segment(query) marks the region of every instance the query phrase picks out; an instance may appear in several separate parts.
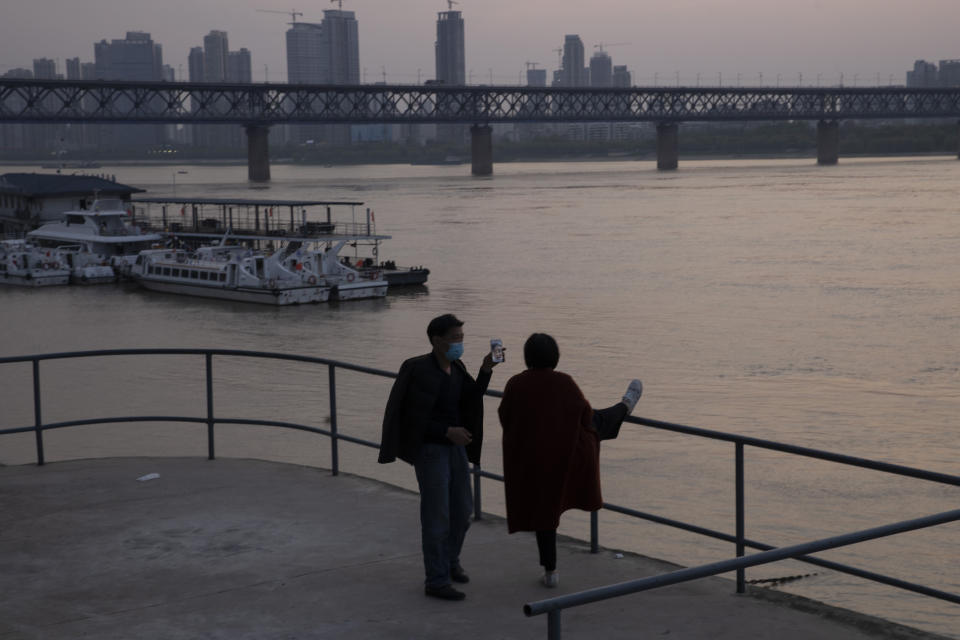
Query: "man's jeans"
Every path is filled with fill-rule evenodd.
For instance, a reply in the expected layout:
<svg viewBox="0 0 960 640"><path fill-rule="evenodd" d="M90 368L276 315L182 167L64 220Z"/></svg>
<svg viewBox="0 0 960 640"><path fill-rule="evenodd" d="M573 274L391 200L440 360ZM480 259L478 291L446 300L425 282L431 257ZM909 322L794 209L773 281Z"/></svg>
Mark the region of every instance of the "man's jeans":
<svg viewBox="0 0 960 640"><path fill-rule="evenodd" d="M467 456L463 446L423 443L414 466L421 496L420 509L422 545L427 587L438 587L450 584L450 569L459 565L459 557L473 508Z"/></svg>

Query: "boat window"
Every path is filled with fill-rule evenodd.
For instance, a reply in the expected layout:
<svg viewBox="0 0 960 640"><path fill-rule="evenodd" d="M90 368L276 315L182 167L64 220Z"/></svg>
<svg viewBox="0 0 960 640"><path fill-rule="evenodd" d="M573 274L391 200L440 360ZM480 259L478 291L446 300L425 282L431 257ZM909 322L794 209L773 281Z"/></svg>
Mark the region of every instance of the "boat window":
<svg viewBox="0 0 960 640"><path fill-rule="evenodd" d="M66 221L68 225L73 224L84 224L84 216L80 215L66 215Z"/></svg>
<svg viewBox="0 0 960 640"><path fill-rule="evenodd" d="M208 273L206 272L200 272L200 279L203 280L208 280Z"/></svg>
<svg viewBox="0 0 960 640"><path fill-rule="evenodd" d="M193 279L198 279L199 277L199 275L197 271L190 270L190 278Z"/></svg>
<svg viewBox="0 0 960 640"><path fill-rule="evenodd" d="M171 273L171 269L168 267L164 267L162 271L162 275L166 276L170 276Z"/></svg>
<svg viewBox="0 0 960 640"><path fill-rule="evenodd" d="M226 274L224 273L220 273L219 276L219 281L224 282L226 281Z"/></svg>
<svg viewBox="0 0 960 640"><path fill-rule="evenodd" d="M180 269L174 268L172 271L171 275L174 277L180 277Z"/></svg>

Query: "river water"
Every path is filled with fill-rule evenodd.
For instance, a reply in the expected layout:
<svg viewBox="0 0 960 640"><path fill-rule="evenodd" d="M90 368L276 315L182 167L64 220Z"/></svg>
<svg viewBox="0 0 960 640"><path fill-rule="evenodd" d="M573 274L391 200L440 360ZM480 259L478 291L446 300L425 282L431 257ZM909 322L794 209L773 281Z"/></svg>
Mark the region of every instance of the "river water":
<svg viewBox="0 0 960 640"><path fill-rule="evenodd" d="M596 406L616 402L632 377L642 378L646 389L635 415L761 437L949 473L957 473L960 380L960 162L951 158L843 159L838 167L818 167L808 159L685 161L678 172L659 173L647 162L500 164L491 179L471 178L468 166L273 167L272 198L361 200L374 210L379 232L391 234L380 257L432 269L428 288L389 295L382 300L279 309L150 293L126 285L29 291L0 287L0 354L126 347L220 347L302 353L395 370L404 358L428 350L424 327L434 315L453 311L466 321L465 362L476 369L491 337L502 338L509 360L494 372L493 389L522 369L522 343L532 331L554 334L561 347L560 369L571 374ZM780 546L957 508L957 489L748 448L746 455L747 537ZM605 500L733 533L733 446L629 425L601 452ZM205 414L202 358L152 356L43 364L44 420L135 414ZM224 358L214 362L217 415L262 417L323 425L328 409L324 368ZM749 570L749 580L811 574L780 589L960 638L960 608L794 562ZM953 592L960 592L960 523L827 553L822 556ZM48 459L117 455L204 455L205 429L180 425L125 425L54 431L46 435ZM605 512L600 519L601 543L688 565L732 557L732 546ZM179 195L252 198L264 195L245 183L245 167L115 167L101 169L154 195ZM217 453L329 466L328 441L301 433L225 426L218 428ZM389 380L339 372L337 401L340 431L376 440ZM33 424L29 366L0 366L4 427ZM341 469L413 488L416 482L406 464L376 465L374 450L342 444ZM485 468L501 470L495 398L487 401ZM17 435L0 441L0 464L32 461L32 435ZM560 532L585 539L589 530L586 516L568 512ZM484 483L483 509L503 514L500 484ZM531 539L531 574L538 569Z"/></svg>

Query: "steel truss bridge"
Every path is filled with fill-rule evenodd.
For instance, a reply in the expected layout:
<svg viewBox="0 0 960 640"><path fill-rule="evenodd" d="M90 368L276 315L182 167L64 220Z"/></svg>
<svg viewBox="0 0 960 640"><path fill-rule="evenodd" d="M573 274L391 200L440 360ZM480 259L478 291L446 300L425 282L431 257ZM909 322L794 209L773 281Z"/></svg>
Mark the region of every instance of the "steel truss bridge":
<svg viewBox="0 0 960 640"><path fill-rule="evenodd" d="M14 80L0 79L0 122L26 122L222 123L269 125L285 123L451 123L482 124L528 122L653 122L662 123L728 121L944 118L960 117L960 88L925 89L889 88L742 88L640 87L617 89L484 86L456 87L439 86L232 84L101 81Z"/></svg>

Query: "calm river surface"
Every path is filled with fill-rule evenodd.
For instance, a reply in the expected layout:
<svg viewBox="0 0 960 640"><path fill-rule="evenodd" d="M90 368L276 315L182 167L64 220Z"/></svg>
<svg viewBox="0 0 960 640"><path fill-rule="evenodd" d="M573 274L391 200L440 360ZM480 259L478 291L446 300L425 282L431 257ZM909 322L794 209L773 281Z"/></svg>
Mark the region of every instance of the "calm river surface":
<svg viewBox="0 0 960 640"><path fill-rule="evenodd" d="M0 354L124 347L224 347L309 354L396 371L403 358L429 350L424 329L431 316L453 311L466 321L466 363L476 369L491 337L503 338L509 360L494 371L493 389L522 369L522 342L533 331L551 332L561 345L560 369L571 374L596 406L615 402L633 376L644 380L645 390L636 415L760 437L955 474L960 460L960 162L951 158L843 159L838 167L818 167L810 160L685 161L676 173L657 173L650 162L500 164L493 179L470 178L469 167L362 166L337 168L274 166L271 198L362 200L375 211L378 231L392 235L381 257L432 269L428 289L390 295L384 300L279 309L158 294L128 286L66 287L34 291L0 287ZM796 543L958 507L958 489L748 448L746 455L747 536L774 545ZM628 425L602 452L604 499L733 533L733 446ZM104 359L43 364L44 420L135 414L205 413L202 359L193 356ZM221 416L256 416L322 425L328 412L325 368L221 358L214 363L216 407ZM748 571L750 580L814 573L781 589L960 638L960 608L801 564L787 563ZM822 555L952 592L960 592L960 523ZM91 426L47 433L47 459L119 455L205 455L205 429L180 425ZM734 556L734 547L606 512L600 518L601 544L690 565ZM175 170L177 196L254 198L268 193L248 188L245 167L115 167L101 169L156 196L171 194ZM225 426L218 428L217 453L329 466L328 441L300 433ZM338 375L338 424L343 432L376 440L390 381L341 371ZM4 427L33 424L29 366L0 366L0 397ZM341 469L414 488L413 470L402 464L378 466L372 449L342 444ZM485 468L501 470L495 398L487 400ZM0 441L0 464L31 462L33 437L17 435ZM561 532L583 538L590 532L585 514L566 514ZM502 487L484 483L484 510L502 514ZM538 569L532 540L530 574Z"/></svg>

